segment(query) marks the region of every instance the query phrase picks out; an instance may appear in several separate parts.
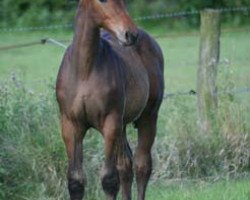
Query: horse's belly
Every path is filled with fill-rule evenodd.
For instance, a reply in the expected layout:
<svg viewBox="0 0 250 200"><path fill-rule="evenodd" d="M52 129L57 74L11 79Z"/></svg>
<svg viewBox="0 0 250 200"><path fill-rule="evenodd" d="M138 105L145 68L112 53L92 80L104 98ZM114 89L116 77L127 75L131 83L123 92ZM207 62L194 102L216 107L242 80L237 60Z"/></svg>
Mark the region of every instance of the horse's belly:
<svg viewBox="0 0 250 200"><path fill-rule="evenodd" d="M134 121L139 118L146 105L146 102L144 102L141 104L137 105L133 103L131 106L131 102L128 102L128 105L130 106L126 106L125 110L124 119L125 123L129 123Z"/></svg>
<svg viewBox="0 0 250 200"><path fill-rule="evenodd" d="M140 82L142 83L137 83L137 85L130 85L132 86L128 89L125 102L125 106L124 121L127 123L132 122L139 118L140 116L147 104L149 95L149 87L148 78L143 81Z"/></svg>

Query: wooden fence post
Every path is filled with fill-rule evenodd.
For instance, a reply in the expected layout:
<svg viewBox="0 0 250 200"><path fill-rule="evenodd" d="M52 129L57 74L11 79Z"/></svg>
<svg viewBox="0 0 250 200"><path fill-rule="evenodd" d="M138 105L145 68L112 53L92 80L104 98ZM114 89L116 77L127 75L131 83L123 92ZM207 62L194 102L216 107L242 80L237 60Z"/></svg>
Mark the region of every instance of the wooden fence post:
<svg viewBox="0 0 250 200"><path fill-rule="evenodd" d="M215 10L207 9L201 12L201 28L200 32L201 36L200 43L200 47L199 64L197 76L197 92L198 114L198 127L200 133L204 134L212 132L215 125L216 118L217 98L217 89L216 84L217 66L219 61L220 41L220 12Z"/></svg>

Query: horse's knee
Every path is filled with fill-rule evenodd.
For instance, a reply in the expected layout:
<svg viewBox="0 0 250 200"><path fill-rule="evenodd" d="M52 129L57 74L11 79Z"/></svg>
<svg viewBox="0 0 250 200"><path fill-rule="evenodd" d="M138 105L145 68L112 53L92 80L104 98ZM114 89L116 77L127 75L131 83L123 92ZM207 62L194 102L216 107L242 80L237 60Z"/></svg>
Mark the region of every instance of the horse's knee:
<svg viewBox="0 0 250 200"><path fill-rule="evenodd" d="M119 178L118 171L116 170L111 171L113 172L108 172L103 174L102 177L102 181L101 179L103 189L104 191L107 195L116 196L119 190Z"/></svg>
<svg viewBox="0 0 250 200"><path fill-rule="evenodd" d="M133 169L132 158L129 156L122 156L118 158L117 164L117 168L119 172L120 179L125 179L125 180L133 178Z"/></svg>
<svg viewBox="0 0 250 200"><path fill-rule="evenodd" d="M134 166L137 177L146 177L144 176L149 177L151 175L152 169L152 160L150 152L149 154L141 154L143 155L137 154L135 155L134 164Z"/></svg>
<svg viewBox="0 0 250 200"><path fill-rule="evenodd" d="M68 186L70 197L71 200L82 200L82 199L84 195L84 191L85 187L83 175L80 175L83 173L71 173L68 178Z"/></svg>

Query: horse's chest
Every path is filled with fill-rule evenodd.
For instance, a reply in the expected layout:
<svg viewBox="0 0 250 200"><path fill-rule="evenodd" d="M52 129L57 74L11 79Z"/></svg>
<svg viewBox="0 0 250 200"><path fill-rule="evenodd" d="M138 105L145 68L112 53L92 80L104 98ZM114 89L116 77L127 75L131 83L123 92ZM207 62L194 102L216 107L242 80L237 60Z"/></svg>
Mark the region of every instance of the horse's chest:
<svg viewBox="0 0 250 200"><path fill-rule="evenodd" d="M91 125L95 127L99 127L104 117L114 110L120 110L116 108L122 108L124 104L125 97L122 90L120 86L112 86L105 81L101 78L98 79L94 78L86 82L79 84L76 90L74 98L71 104L71 113L77 118L81 117L83 119Z"/></svg>
<svg viewBox="0 0 250 200"><path fill-rule="evenodd" d="M102 116L106 116L110 110L112 110L123 107L125 109L120 109L123 116L125 122L129 122L133 121L138 118L145 107L147 102L149 90L148 78L145 73L145 76L140 75L140 79L138 79L139 74L133 74L129 79L126 86L120 82L117 82L116 86L112 87L108 85L103 81L99 80L99 82L91 83L87 83L79 84L77 88L76 92L71 105L71 114L77 118L81 117L90 124L98 127L102 120Z"/></svg>

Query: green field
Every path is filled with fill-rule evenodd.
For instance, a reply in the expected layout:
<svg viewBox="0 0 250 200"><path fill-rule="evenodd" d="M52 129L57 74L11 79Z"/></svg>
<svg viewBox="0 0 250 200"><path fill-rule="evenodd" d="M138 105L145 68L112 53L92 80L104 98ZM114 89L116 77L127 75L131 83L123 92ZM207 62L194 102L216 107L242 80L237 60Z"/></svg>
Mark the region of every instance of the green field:
<svg viewBox="0 0 250 200"><path fill-rule="evenodd" d="M65 183L66 157L58 123L58 111L54 94L54 87L56 75L65 49L50 44L46 44L0 52L0 199L30 199L47 200L66 199L67 193ZM154 170L151 183L148 192L148 199L167 200L245 200L250 199L250 182L247 178L237 179L232 178L239 174L249 172L250 148L250 93L244 93L233 95L223 95L219 97L218 126L217 135L203 137L197 136L196 123L196 96L180 96L172 97L162 103L158 127L158 136L153 150ZM196 88L196 74L198 62L199 46L199 36L175 36L171 35L157 40L163 49L166 64L165 71L166 93L187 92ZM218 72L218 86L220 90L243 88L250 88L250 41L249 32L222 33L221 42L221 61ZM96 134L89 134L84 142L85 148L85 160L89 161L85 165L89 181L87 195L88 200L100 199L102 195L99 185L98 173L103 159L101 137ZM38 41L43 38L51 38L59 40L70 40L73 35L69 32L46 32L6 33L0 33L0 46L19 44L29 42ZM129 133L129 139L133 149L136 143L136 135L131 127ZM219 181L201 181L205 177L213 177ZM177 179L181 181L170 181ZM223 177L228 177L225 181ZM189 181L185 181L187 177Z"/></svg>
<svg viewBox="0 0 250 200"><path fill-rule="evenodd" d="M46 45L38 45L34 47L25 48L0 52L0 78L3 79L14 73L21 75L22 79L32 87L39 88L39 81L55 79L64 50L63 48L48 44ZM165 73L166 87L167 91L172 92L185 90L184 91L196 88L196 73L198 61L199 47L199 36L188 36L174 37L172 36L164 38L158 40L163 50L166 62ZM233 72L233 77L236 87L250 87L250 66L249 68L250 58L249 54L250 48L250 39L248 36L249 32L233 32L231 33L223 33L221 40L221 53L220 57L222 62L226 61ZM53 38L59 40L70 40L72 36L70 32L47 32L21 33L17 34L1 34L0 46L19 44L36 41L45 38Z"/></svg>
<svg viewBox="0 0 250 200"><path fill-rule="evenodd" d="M250 182L247 180L242 180L240 181L222 181L214 183L210 183L203 181L199 181L195 183L185 183L179 182L166 184L166 186L156 187L153 186L149 191L149 199L168 200L250 200L250 189L249 191Z"/></svg>

